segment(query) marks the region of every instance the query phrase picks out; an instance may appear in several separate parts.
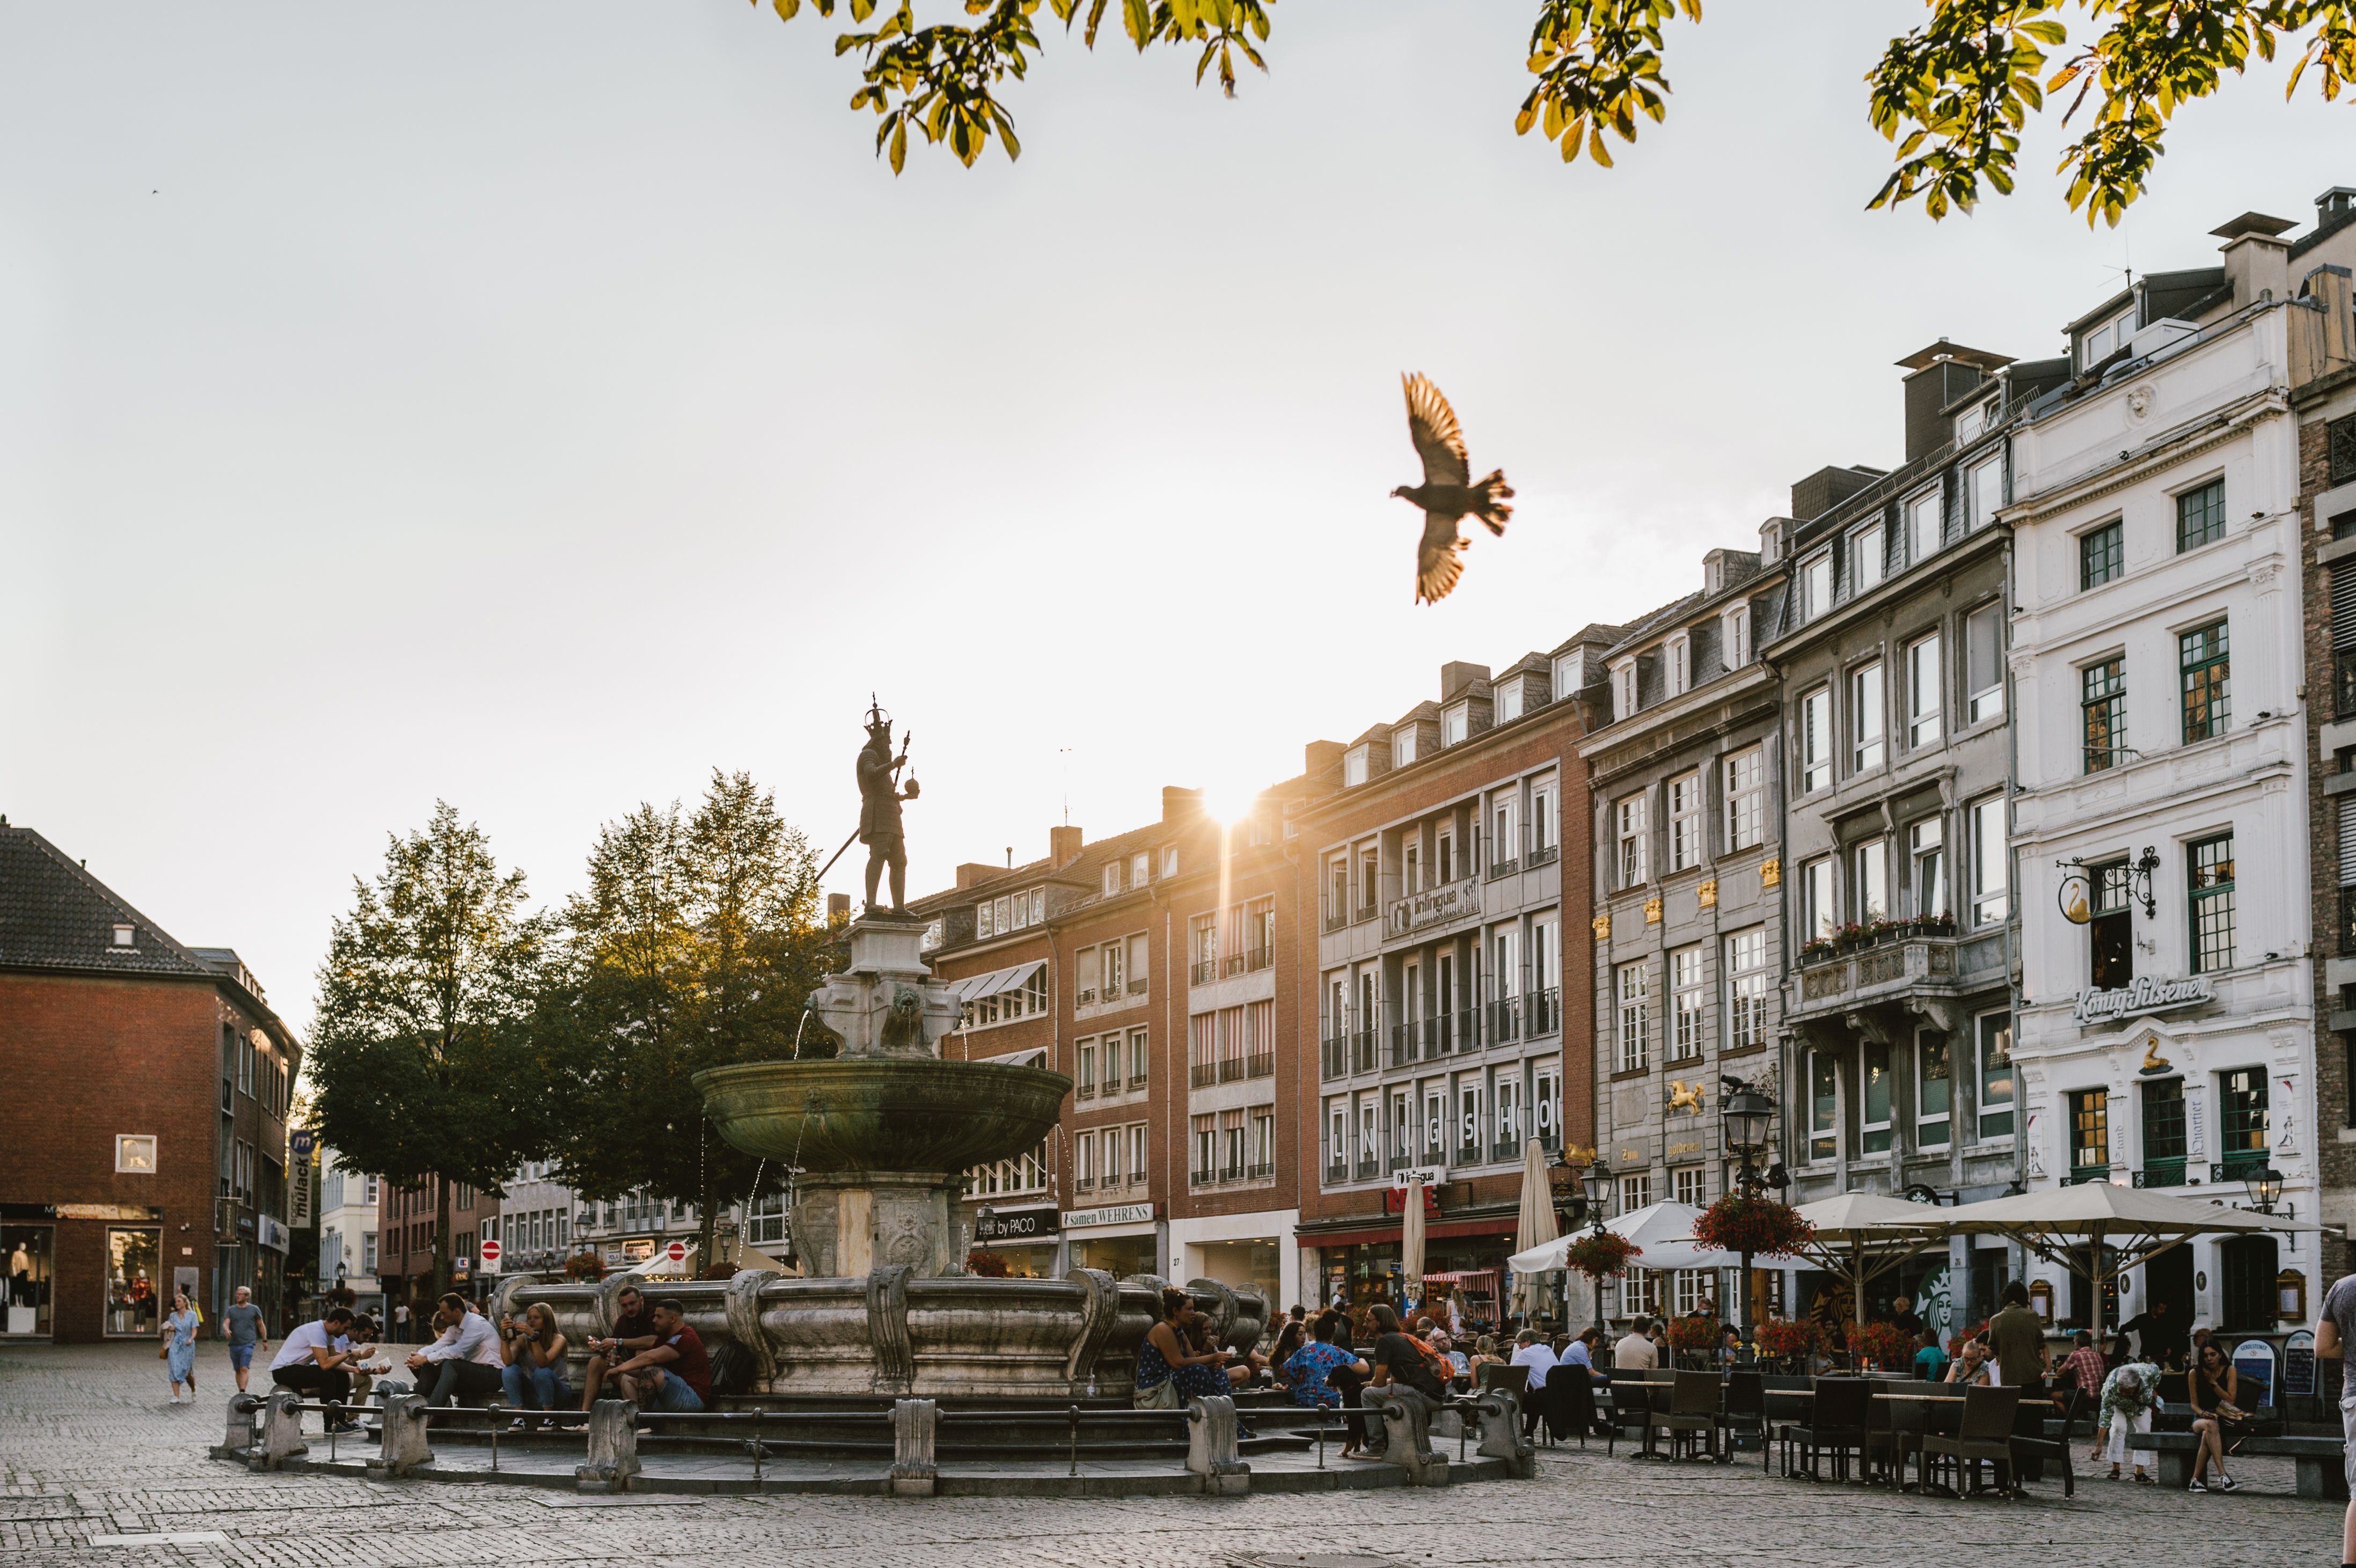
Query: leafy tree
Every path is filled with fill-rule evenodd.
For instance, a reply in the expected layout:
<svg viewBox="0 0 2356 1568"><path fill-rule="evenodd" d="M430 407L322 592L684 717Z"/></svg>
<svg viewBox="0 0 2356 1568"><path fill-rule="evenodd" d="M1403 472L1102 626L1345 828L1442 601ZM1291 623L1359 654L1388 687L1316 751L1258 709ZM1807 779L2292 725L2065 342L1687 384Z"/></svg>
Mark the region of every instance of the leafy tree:
<svg viewBox="0 0 2356 1568"><path fill-rule="evenodd" d="M706 1259L718 1211L753 1188L760 1168L710 1130L691 1079L705 1067L792 1055L806 1000L835 956L819 912L816 864L803 836L777 816L773 799L744 774L714 773L701 805L684 821L676 804L661 810L646 804L602 830L589 858L586 887L565 909L566 953L560 978L544 991L538 1026L548 1057L562 1063L552 1094L565 1129L556 1147L559 1178L594 1200L643 1189L659 1200L697 1204Z"/></svg>
<svg viewBox="0 0 2356 1568"><path fill-rule="evenodd" d="M541 1085L548 1075L526 1027L549 944L549 922L524 914L525 880L521 871L500 872L485 834L439 801L425 830L389 840L383 869L373 883L355 877L355 907L333 924L329 950L321 967L310 1064L317 1135L349 1163L406 1188L436 1178L433 1288L450 1288L452 1182L464 1182L495 1193L520 1161L538 1153L549 1133Z"/></svg>
<svg viewBox="0 0 2356 1568"><path fill-rule="evenodd" d="M2224 74L2297 48L2291 92L2312 65L2324 99L2336 101L2343 80L2356 75L2356 0L1927 0L1930 20L1890 43L1868 79L1869 122L1897 145L1897 167L1868 206L1877 208L1918 200L1933 219L1977 201L1983 182L2006 194L2013 188L2020 130L2049 92L2076 85L2065 124L2098 93L2083 132L2062 154L2070 206L2115 224L2146 186L2175 109L2215 91ZM1012 118L993 91L1009 76L1023 80L1041 45L1033 22L1043 0L960 0L973 25L917 24L915 0L900 0L873 29L839 34L834 52L862 55L862 84L850 101L880 116L876 145L900 172L912 128L971 165L995 133L1012 158L1021 154ZM1518 108L1516 133L1540 127L1568 163L1584 155L1610 166L1606 133L1633 144L1640 117L1663 121L1669 87L1662 68L1666 23L1701 18L1700 0L1538 0L1526 67L1537 80ZM1119 0L1120 25L1140 53L1155 44L1198 48L1197 82L1215 65L1224 91L1235 95L1237 54L1266 71L1257 43L1269 39L1273 0ZM1113 0L1044 0L1052 15L1092 49ZM2062 13L2083 10L2092 30L2055 64L2070 36ZM879 0L841 0L854 27L874 17ZM794 20L806 0L770 0L783 20ZM839 0L809 0L821 16L833 16Z"/></svg>

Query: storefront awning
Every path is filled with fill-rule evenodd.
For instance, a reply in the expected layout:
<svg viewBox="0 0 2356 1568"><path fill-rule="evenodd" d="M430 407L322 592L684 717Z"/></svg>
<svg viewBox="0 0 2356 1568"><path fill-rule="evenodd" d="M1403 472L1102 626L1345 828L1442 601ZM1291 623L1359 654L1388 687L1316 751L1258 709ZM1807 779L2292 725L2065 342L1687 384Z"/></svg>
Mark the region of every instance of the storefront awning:
<svg viewBox="0 0 2356 1568"><path fill-rule="evenodd" d="M948 987L959 1003L963 1005L1020 988L1044 965L1044 959L1030 961L984 974L948 982Z"/></svg>

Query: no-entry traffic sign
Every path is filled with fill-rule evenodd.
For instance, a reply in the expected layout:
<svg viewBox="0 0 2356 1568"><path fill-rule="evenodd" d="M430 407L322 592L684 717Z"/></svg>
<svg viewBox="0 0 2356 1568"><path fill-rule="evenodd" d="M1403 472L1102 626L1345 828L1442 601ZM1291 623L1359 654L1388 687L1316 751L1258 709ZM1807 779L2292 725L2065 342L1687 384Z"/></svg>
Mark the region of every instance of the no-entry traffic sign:
<svg viewBox="0 0 2356 1568"><path fill-rule="evenodd" d="M666 1256L671 1263L676 1264L683 1262L686 1256L688 1249L684 1241L673 1240L666 1247Z"/></svg>
<svg viewBox="0 0 2356 1568"><path fill-rule="evenodd" d="M497 1271L503 1251L501 1242L494 1238L484 1238L479 1246L479 1253L482 1266L486 1272Z"/></svg>

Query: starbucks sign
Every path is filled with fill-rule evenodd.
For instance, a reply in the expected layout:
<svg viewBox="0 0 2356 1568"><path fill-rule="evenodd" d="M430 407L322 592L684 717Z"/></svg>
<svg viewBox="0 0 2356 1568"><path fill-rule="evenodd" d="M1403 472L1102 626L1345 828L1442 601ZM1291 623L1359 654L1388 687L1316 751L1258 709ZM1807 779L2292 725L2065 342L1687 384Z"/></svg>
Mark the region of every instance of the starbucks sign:
<svg viewBox="0 0 2356 1568"><path fill-rule="evenodd" d="M2213 984L2208 976L2194 976L2178 978L2139 976L2127 987L2105 989L2087 987L2076 993L2073 1018L2081 1025L2097 1024L2214 1001Z"/></svg>

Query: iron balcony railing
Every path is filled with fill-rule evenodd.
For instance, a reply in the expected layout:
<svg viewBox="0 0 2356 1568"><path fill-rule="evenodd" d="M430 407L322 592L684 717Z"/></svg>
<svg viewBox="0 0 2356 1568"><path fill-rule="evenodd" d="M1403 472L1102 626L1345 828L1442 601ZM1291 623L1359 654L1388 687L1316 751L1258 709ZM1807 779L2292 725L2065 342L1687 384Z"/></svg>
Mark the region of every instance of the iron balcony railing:
<svg viewBox="0 0 2356 1568"><path fill-rule="evenodd" d="M1349 1179L1349 1168L1345 1160L1329 1160L1325 1168L1324 1179L1329 1183L1338 1183Z"/></svg>
<svg viewBox="0 0 2356 1568"><path fill-rule="evenodd" d="M1190 966L1189 976L1191 985L1198 987L1212 984L1217 977L1218 964L1216 958L1196 961Z"/></svg>
<svg viewBox="0 0 2356 1568"><path fill-rule="evenodd" d="M1272 1076L1274 1072L1275 1054L1272 1051L1250 1053L1245 1060L1245 1077L1251 1078Z"/></svg>
<svg viewBox="0 0 2356 1568"><path fill-rule="evenodd" d="M1365 1157L1359 1159L1356 1165L1356 1175L1358 1179L1371 1179L1382 1174L1379 1159L1372 1157Z"/></svg>
<svg viewBox="0 0 2356 1568"><path fill-rule="evenodd" d="M2356 955L2356 885L2340 889L2338 952L2342 956Z"/></svg>
<svg viewBox="0 0 2356 1568"><path fill-rule="evenodd" d="M1529 1038L1538 1038L1558 1033L1563 1025L1559 987L1547 987L1526 994L1525 998L1524 1019Z"/></svg>
<svg viewBox="0 0 2356 1568"><path fill-rule="evenodd" d="M1256 1163L1248 1167L1245 1179L1257 1180L1271 1179L1274 1174L1273 1161Z"/></svg>
<svg viewBox="0 0 2356 1568"><path fill-rule="evenodd" d="M1346 1037L1336 1035L1324 1038L1322 1042L1321 1052L1322 1077L1326 1080L1339 1079L1347 1075L1347 1059L1348 1055Z"/></svg>
<svg viewBox="0 0 2356 1568"><path fill-rule="evenodd" d="M1086 1099L1095 1097L1096 1088L1092 1082L1082 1081L1076 1085L1074 1093L1076 1099Z"/></svg>
<svg viewBox="0 0 2356 1568"><path fill-rule="evenodd" d="M1409 1152L1402 1150L1394 1152L1388 1157L1387 1169L1393 1173L1408 1168L1414 1164L1413 1157Z"/></svg>
<svg viewBox="0 0 2356 1568"><path fill-rule="evenodd" d="M1379 912L1378 904L1368 903L1361 906L1354 912L1352 923L1366 922L1376 918Z"/></svg>
<svg viewBox="0 0 2356 1568"><path fill-rule="evenodd" d="M1558 842L1540 842L1533 840L1525 856L1525 864L1528 869L1533 869L1554 861L1559 857L1560 848Z"/></svg>
<svg viewBox="0 0 2356 1568"><path fill-rule="evenodd" d="M1492 1145L1493 1159L1502 1162L1518 1159L1523 1156L1524 1140L1516 1134L1501 1136Z"/></svg>
<svg viewBox="0 0 2356 1568"><path fill-rule="evenodd" d="M1458 1147L1457 1163L1473 1165L1483 1163L1483 1148L1479 1138L1460 1139Z"/></svg>
<svg viewBox="0 0 2356 1568"><path fill-rule="evenodd" d="M1409 1064L1419 1060L1419 1023L1414 1020L1392 1026L1389 1057L1389 1065L1395 1068Z"/></svg>
<svg viewBox="0 0 2356 1568"><path fill-rule="evenodd" d="M1190 1086L1195 1088L1209 1086L1219 1081L1217 1064L1214 1062L1198 1062L1190 1065Z"/></svg>
<svg viewBox="0 0 2356 1568"><path fill-rule="evenodd" d="M1222 1057L1218 1063L1218 1080L1222 1083L1239 1081L1245 1076L1245 1060L1239 1056Z"/></svg>
<svg viewBox="0 0 2356 1568"><path fill-rule="evenodd" d="M1207 1169L1195 1169L1190 1172L1190 1187L1201 1187L1212 1185L1216 1179L1216 1172Z"/></svg>
<svg viewBox="0 0 2356 1568"><path fill-rule="evenodd" d="M1455 1050L1462 1053L1479 1050L1482 1043L1482 1009L1476 1006L1461 1009L1455 1015Z"/></svg>
<svg viewBox="0 0 2356 1568"><path fill-rule="evenodd" d="M1350 923L1346 910L1328 907L1323 912L1323 932L1329 933L1342 929Z"/></svg>
<svg viewBox="0 0 2356 1568"><path fill-rule="evenodd" d="M1133 1071L1128 1081L1128 1086L1133 1090L1148 1086L1149 1073L1143 1070Z"/></svg>
<svg viewBox="0 0 2356 1568"><path fill-rule="evenodd" d="M1363 1029L1353 1033L1353 1070L1357 1072L1370 1072L1376 1070L1378 1046L1376 1033L1373 1029Z"/></svg>
<svg viewBox="0 0 2356 1568"><path fill-rule="evenodd" d="M1495 880L1516 873L1522 869L1519 859L1504 859L1491 862L1485 872L1487 880Z"/></svg>
<svg viewBox="0 0 2356 1568"><path fill-rule="evenodd" d="M2271 1150L2241 1150L2228 1154L2224 1160L2211 1164L2211 1180L2213 1184L2241 1181L2266 1168Z"/></svg>
<svg viewBox="0 0 2356 1568"><path fill-rule="evenodd" d="M1518 997L1503 997L1492 1000L1488 1005L1488 1019L1489 1040L1492 1044L1506 1044L1520 1039L1520 1009Z"/></svg>
<svg viewBox="0 0 2356 1568"><path fill-rule="evenodd" d="M2144 1166L2134 1173L2134 1185L2138 1188L2172 1188L2186 1185L2188 1161L2185 1157L2167 1158L2147 1158Z"/></svg>
<svg viewBox="0 0 2356 1568"><path fill-rule="evenodd" d="M1247 970L1254 972L1271 967L1274 962L1272 947L1263 946L1249 949L1245 955Z"/></svg>

